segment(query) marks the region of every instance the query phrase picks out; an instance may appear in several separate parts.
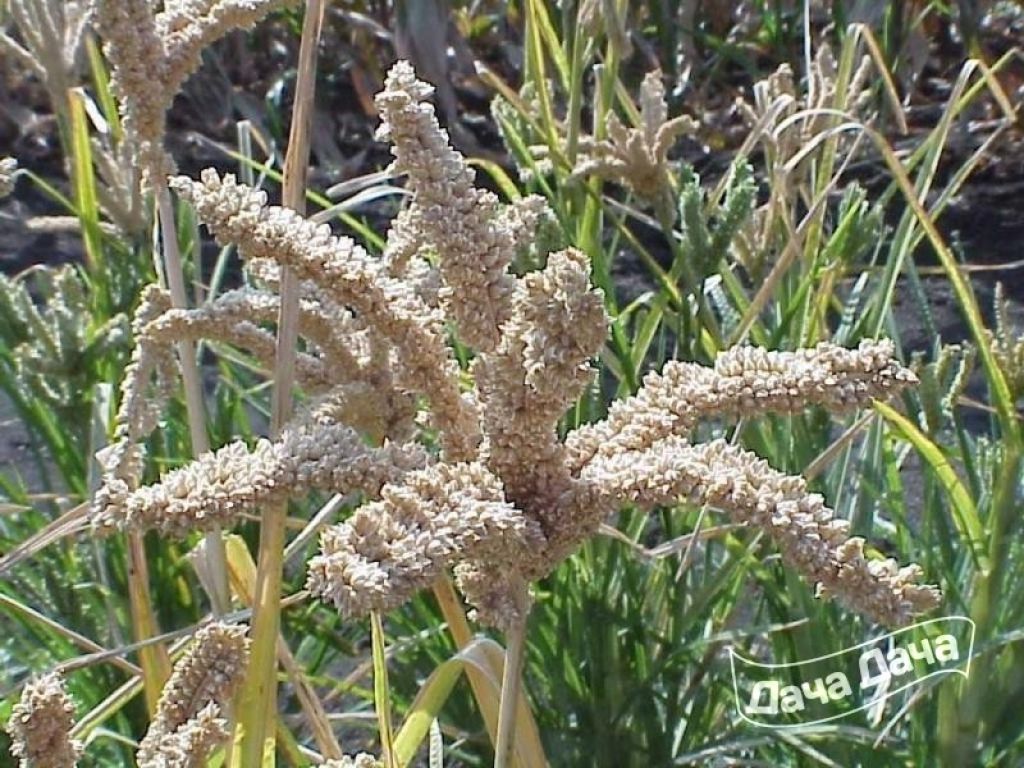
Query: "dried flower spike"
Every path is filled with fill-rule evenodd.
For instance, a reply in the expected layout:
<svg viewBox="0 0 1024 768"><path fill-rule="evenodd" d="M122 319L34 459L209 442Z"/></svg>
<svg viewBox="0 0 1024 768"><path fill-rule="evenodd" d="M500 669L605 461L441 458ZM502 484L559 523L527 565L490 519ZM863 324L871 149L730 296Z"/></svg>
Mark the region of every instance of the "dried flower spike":
<svg viewBox="0 0 1024 768"><path fill-rule="evenodd" d="M645 76L640 88L640 111L641 123L638 128L626 128L615 113L610 113L606 125L608 139L594 142L573 173L578 176L592 173L623 184L648 201L655 201L668 187L668 153L681 135L696 132L698 125L692 118L683 115L669 120L661 70L654 70Z"/></svg>
<svg viewBox="0 0 1024 768"><path fill-rule="evenodd" d="M274 335L259 326L277 320L278 296L248 288L225 293L199 309L173 309L167 291L148 285L134 320L135 349L124 379L113 444L97 455L104 470L103 482L94 500L94 522L104 529L116 525L142 529L156 527L173 535L232 521L258 500L285 493L305 476L294 465L287 440L269 460L262 482L255 482L252 471L268 453L265 445L250 454L242 445L234 445L201 460L189 470L170 475L162 486L139 490L145 438L152 432L170 395L177 368L173 345L182 339L215 341L233 345L271 366L275 352ZM416 408L411 398L395 389L387 359L368 332L357 327L351 315L330 304L304 298L299 304L299 330L311 352L297 355L297 382L309 393L328 392L317 406L320 439L339 449L333 478L326 478L323 465L313 473L319 478L311 487L336 488L343 480L342 463L349 462L351 480L366 491L375 493L381 483L398 475L385 473L379 483L358 478L355 466L365 450L347 424L375 443L408 438ZM391 447L377 455L382 472L392 457L398 465L422 466L422 452L417 448L404 455ZM183 497L166 498L160 489L169 487ZM221 460L233 467L227 474L215 470ZM339 440L346 441L356 454L343 453ZM374 462L366 454L365 471ZM312 454L304 460L313 464Z"/></svg>
<svg viewBox="0 0 1024 768"><path fill-rule="evenodd" d="M11 754L19 759L19 768L74 768L82 751L82 744L71 739L69 735L74 724L74 707L66 692L63 679L58 673L50 673L30 682L25 687L19 701L13 708L7 728L12 740Z"/></svg>
<svg viewBox="0 0 1024 768"><path fill-rule="evenodd" d="M122 528L144 531L152 529L178 539L193 532L235 525L242 514L254 512L263 505L315 490L343 493L361 491L373 497L386 482L397 480L407 471L425 466L427 453L417 444L387 444L380 448L368 447L356 432L348 426L330 421L323 423L295 424L284 431L279 441L259 440L251 451L239 441L202 456L182 468L167 473L158 483L135 489L111 476L94 501L93 520L101 529Z"/></svg>
<svg viewBox="0 0 1024 768"><path fill-rule="evenodd" d="M322 536L320 553L309 562L308 588L331 601L346 615L363 615L371 610L387 611L398 606L429 585L456 562L480 563L500 583L505 573L515 573L531 550L543 546L543 536L538 525L512 507L503 497L499 480L479 464L440 464L422 471L411 473L399 484L384 487L379 501L365 505L346 522L328 529Z"/></svg>
<svg viewBox="0 0 1024 768"><path fill-rule="evenodd" d="M519 278L507 272L510 259L543 212L534 201L502 210L473 187L468 169L423 102L430 90L402 63L393 68L379 103L399 169L408 172L415 200L394 224L384 260L372 259L363 249L286 209L267 206L264 194L207 170L199 183L183 177L171 182L221 242L235 244L254 269L274 280L270 262L293 269L316 306L329 308L372 342L367 383L382 382L426 397L444 449L439 462L427 467L421 449L398 442L370 450L339 417L355 390L331 390L339 402L289 424L279 443L260 442L251 453L239 444L205 456L147 489L107 486L106 513L132 525L178 535L310 487L333 489L341 481L375 496L346 522L325 532L309 573L309 588L348 615L394 608L450 568L482 621L506 628L519 621L529 604L525 586L549 573L622 504L646 508L683 499L718 506L738 520L763 528L778 542L787 561L828 594L882 622L900 623L936 603L935 589L917 586L918 568L868 562L857 539L846 539L844 527L800 479L780 475L749 452L687 442L700 421L743 413L796 412L814 404L839 413L914 383L914 376L893 359L891 343L866 341L853 351L826 344L789 353L743 348L723 353L712 368L676 361L648 377L637 395L613 406L607 419L559 438L557 423L593 378L591 363L608 334L602 294L591 287L587 256L571 249L550 255L544 268ZM658 78L650 77L643 95L644 128L628 138L658 160L673 131ZM464 394L443 330L446 319L479 345L471 370L472 390ZM440 251L440 304L425 298L434 269L419 255L423 245ZM328 353L332 343L323 310L316 310L311 338ZM239 296L244 315L261 316L262 304Z"/></svg>
<svg viewBox="0 0 1024 768"><path fill-rule="evenodd" d="M408 173L408 183L415 196L415 217L406 219L421 229L427 244L438 252L443 286L440 296L446 314L454 320L464 341L481 352L497 346L500 326L509 318L513 280L506 270L515 255L516 239L499 214L498 201L495 194L473 187L473 174L461 155L450 146L447 133L440 128L432 106L426 101L433 89L416 78L409 63L399 61L388 73L384 89L375 99L383 121L376 135L391 141L395 172Z"/></svg>
<svg viewBox="0 0 1024 768"><path fill-rule="evenodd" d="M224 741L228 735L218 715L233 697L248 664L249 646L245 627L215 622L201 628L183 657L175 665L171 676L165 686L146 735L140 743L136 758L140 768L161 768L165 766L202 766L211 750Z"/></svg>
<svg viewBox="0 0 1024 768"><path fill-rule="evenodd" d="M785 62L775 71L754 85L752 103L741 97L736 100L737 107L750 126L759 125L758 137L766 152L771 167L781 174L784 167L836 121L835 110L843 110L855 119L866 119L865 113L874 98L870 80L873 65L871 57L864 55L847 83L841 85L838 80L838 64L830 46L824 43L819 47L811 64L806 91L799 93L791 66ZM844 147L848 147L852 140L840 134Z"/></svg>
<svg viewBox="0 0 1024 768"><path fill-rule="evenodd" d="M288 209L267 205L266 193L238 184L231 174L221 178L212 168L203 172L200 183L184 177L172 179L172 186L195 206L198 216L223 244L236 244L245 259L269 259L292 268L299 278L316 283L337 305L351 308L355 315L392 344L397 352L395 378L397 385L423 395L429 400L431 416L440 433L446 455L457 462L474 456L479 439L479 423L475 405L461 394L458 381L458 368L445 341L442 316L423 302L408 285L389 276L381 263L348 238L333 236L328 225L318 226Z"/></svg>
<svg viewBox="0 0 1024 768"><path fill-rule="evenodd" d="M667 435L688 435L701 420L764 413L797 413L815 404L837 414L869 404L872 399L883 398L917 381L915 375L892 358L894 347L891 341L863 340L857 349L847 349L828 343L791 352L769 351L753 347L739 347L721 353L712 368L693 363L669 361L660 373L647 374L642 389L632 397L612 404L606 420L571 432L566 441L573 469L578 469L597 454L610 455L621 450L640 450Z"/></svg>
<svg viewBox="0 0 1024 768"><path fill-rule="evenodd" d="M813 349L782 353L744 347L723 353L712 367L672 361L661 373L649 375L637 395L613 406L607 419L558 438L557 423L591 379L590 361L606 338L607 324L601 294L590 287L589 262L583 254L570 250L551 255L545 268L520 278L508 277L507 318L474 361L472 371L485 439L471 461L454 463L450 458L383 488L381 500L359 509L350 520L323 533L320 554L310 562L309 588L348 615L393 608L450 568L482 621L508 629L525 611L523 586L548 574L624 503L645 509L682 500L719 507L735 519L766 531L779 545L786 561L826 594L885 624L901 624L938 603L935 588L917 585L920 569L866 559L860 539L846 537L847 528L800 479L778 473L755 455L719 441L697 446L688 442L697 424L710 419L771 412L793 413L815 404L840 413L913 384L915 377L894 359L892 343L865 341L854 351L824 343ZM416 101L429 93L399 64L380 103L396 143L396 125L445 156L444 168L428 178L468 187L458 155L448 150ZM664 141L665 119L662 92L650 80L645 95L646 132L632 138L649 146Z"/></svg>
<svg viewBox="0 0 1024 768"><path fill-rule="evenodd" d="M96 0L96 27L104 39L106 57L113 67L112 87L118 98L126 132L134 146L138 167L160 176L170 173L173 165L163 146L166 129L166 113L183 84L200 65L202 51L231 30L249 27L273 11L288 4L289 0L211 0L197 4L194 0L167 0L161 8L149 0Z"/></svg>
<svg viewBox="0 0 1024 768"><path fill-rule="evenodd" d="M514 317L505 325L503 342L494 353L481 356L472 366L481 403L490 418L484 422L486 460L489 468L501 478L507 495L516 505L542 522L546 534L550 536L564 523L555 499L568 488L569 474L563 446L558 437L556 424L592 379L591 358L597 354L605 338L607 321L601 292L589 286L589 260L583 253L571 249L551 255L545 268L520 279L514 303Z"/></svg>
<svg viewBox="0 0 1024 768"><path fill-rule="evenodd" d="M228 741L229 735L227 720L220 716L220 706L210 702L192 718L169 733L161 733L147 749L146 754L137 756L138 768L205 768L213 751Z"/></svg>
<svg viewBox="0 0 1024 768"><path fill-rule="evenodd" d="M862 538L847 538L848 522L835 519L820 495L808 492L804 479L783 475L753 454L719 440L695 446L676 436L660 440L644 450L622 452L592 461L581 474L586 490L580 491L575 503L598 524L606 515L628 502L643 509L672 504L680 498L697 505L708 504L727 513L736 521L764 530L780 547L785 562L818 587L820 596L835 596L848 607L888 626L901 625L937 605L939 594L934 587L915 584L922 572L916 565L899 568L894 560L868 561L864 555Z"/></svg>

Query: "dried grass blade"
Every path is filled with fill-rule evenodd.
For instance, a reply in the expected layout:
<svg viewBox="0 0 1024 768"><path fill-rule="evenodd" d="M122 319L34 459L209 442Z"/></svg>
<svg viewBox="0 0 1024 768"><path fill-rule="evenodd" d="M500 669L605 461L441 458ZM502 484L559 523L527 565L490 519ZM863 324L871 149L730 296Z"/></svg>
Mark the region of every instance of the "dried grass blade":
<svg viewBox="0 0 1024 768"><path fill-rule="evenodd" d="M74 644L91 653L109 653L106 649L88 638L68 628L30 607L0 592L0 606L29 620L37 623ZM133 675L142 675L141 668L124 659L113 656L110 662L127 673Z"/></svg>
<svg viewBox="0 0 1024 768"><path fill-rule="evenodd" d="M153 610L153 602L149 587L149 574L142 534L133 531L127 534L128 545L127 560L130 610L134 639L140 641L159 636L160 632ZM150 714L154 713L163 687L171 673L171 663L166 647L160 644L145 645L139 651L147 708Z"/></svg>
<svg viewBox="0 0 1024 768"><path fill-rule="evenodd" d="M67 537L78 534L88 527L89 504L85 502L69 510L14 547L0 559L0 576L21 562L32 557L50 545Z"/></svg>

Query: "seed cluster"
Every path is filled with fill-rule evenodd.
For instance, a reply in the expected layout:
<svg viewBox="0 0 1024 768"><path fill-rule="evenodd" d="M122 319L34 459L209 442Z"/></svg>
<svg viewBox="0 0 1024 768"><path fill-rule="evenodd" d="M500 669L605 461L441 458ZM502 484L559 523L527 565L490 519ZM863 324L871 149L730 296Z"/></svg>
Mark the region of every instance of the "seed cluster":
<svg viewBox="0 0 1024 768"><path fill-rule="evenodd" d="M279 441L228 445L146 486L137 487L138 452L121 449L123 473L114 460L94 509L97 522L180 536L215 525L228 527L244 512L314 489L363 492L367 500L350 519L323 532L320 551L309 564L308 588L349 616L394 608L450 570L482 622L505 628L522 616L524 586L546 576L625 503L644 509L684 501L711 506L770 535L789 564L827 595L885 624L901 624L938 603L936 589L918 584L920 568L873 560L802 479L779 473L754 454L719 442L693 442L698 425L709 420L801 411L816 406L838 414L888 396L916 382L886 341L864 341L854 350L827 344L789 352L742 347L721 353L712 367L676 360L646 377L637 394L612 405L607 418L560 436L558 422L593 380L592 362L608 335L603 295L591 285L589 259L573 248L550 254L542 268L517 277L509 265L546 213L536 198L502 208L492 196L473 187L471 173L425 102L430 91L403 62L394 67L377 102L395 155L395 170L406 173L413 200L391 227L383 259L286 209L267 205L266 195L208 169L198 181L177 177L171 182L222 244L236 245L251 271L272 285L286 266L302 281L301 331L309 343L299 359L299 383L324 395L286 428ZM197 310L171 310L165 298L151 291L135 323L140 342L122 401L123 438L134 446L154 421L154 411L139 394L153 380L159 393L171 355L159 342L175 336L211 337L267 355L271 338L258 337L275 316L275 298L247 288ZM644 87L645 127L634 139L653 151L669 129L659 80L649 78ZM458 368L446 339L445 321L476 351L466 377ZM442 449L435 461L419 446L418 435L434 436ZM413 427L416 397L426 408Z"/></svg>
<svg viewBox="0 0 1024 768"><path fill-rule="evenodd" d="M29 682L24 688L19 702L14 706L6 728L12 740L11 754L19 760L19 768L74 768L82 751L82 745L69 737L74 721L74 707L66 692L63 678L57 673L49 673L40 678Z"/></svg>
<svg viewBox="0 0 1024 768"><path fill-rule="evenodd" d="M203 766L210 753L227 739L226 722L220 715L231 699L241 682L248 662L249 644L245 627L215 622L202 627L196 634L187 651L175 665L171 676L164 688L147 732L139 745L136 757L140 768L162 768L166 766Z"/></svg>

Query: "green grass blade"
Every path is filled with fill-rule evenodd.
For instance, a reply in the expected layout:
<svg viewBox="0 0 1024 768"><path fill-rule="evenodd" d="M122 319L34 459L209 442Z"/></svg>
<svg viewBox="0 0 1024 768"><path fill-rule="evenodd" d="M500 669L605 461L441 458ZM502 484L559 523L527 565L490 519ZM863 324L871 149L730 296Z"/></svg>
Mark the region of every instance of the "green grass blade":
<svg viewBox="0 0 1024 768"><path fill-rule="evenodd" d="M896 431L899 435L911 443L938 478L947 492L954 514L954 521L962 538L971 548L976 561L983 570L988 569L988 557L984 549L984 529L975 504L970 494L953 467L940 448L906 417L887 404L877 401L874 407Z"/></svg>
<svg viewBox="0 0 1024 768"><path fill-rule="evenodd" d="M99 224L99 203L97 197L89 130L84 101L87 97L81 89L73 89L68 93L71 121L72 140L71 145L73 154L72 163L76 211L81 224L87 260L91 277L102 279L105 270L102 235ZM99 293L102 309L109 309L109 297L105 286Z"/></svg>

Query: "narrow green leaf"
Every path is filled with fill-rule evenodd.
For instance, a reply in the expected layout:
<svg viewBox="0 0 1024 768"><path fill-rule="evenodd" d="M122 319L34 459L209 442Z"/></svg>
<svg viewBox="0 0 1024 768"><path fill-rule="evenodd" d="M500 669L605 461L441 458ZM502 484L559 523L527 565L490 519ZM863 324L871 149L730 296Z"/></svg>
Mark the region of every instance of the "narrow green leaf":
<svg viewBox="0 0 1024 768"><path fill-rule="evenodd" d="M91 147L88 124L84 101L87 97L81 89L73 89L68 93L71 121L72 138L71 147L73 155L72 165L76 212L81 224L84 243L90 274L94 278L104 273L102 236L99 224L99 206L96 190Z"/></svg>
<svg viewBox="0 0 1024 768"><path fill-rule="evenodd" d="M983 571L988 569L988 558L984 550L984 530L976 506L967 489L940 448L906 417L887 404L878 401L874 404L875 408L897 432L901 436L911 443L936 475L947 492L954 514L954 522L964 541L968 543L979 566Z"/></svg>

